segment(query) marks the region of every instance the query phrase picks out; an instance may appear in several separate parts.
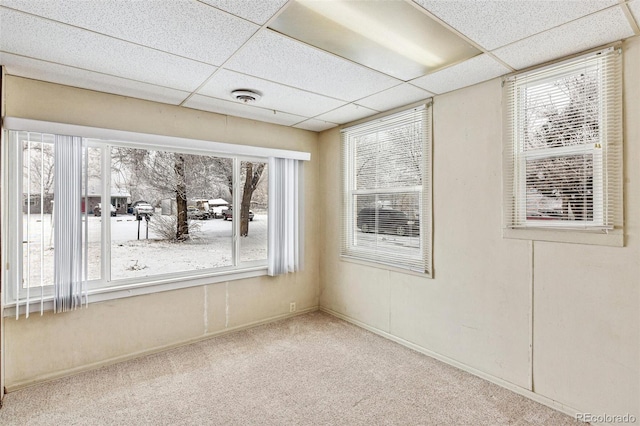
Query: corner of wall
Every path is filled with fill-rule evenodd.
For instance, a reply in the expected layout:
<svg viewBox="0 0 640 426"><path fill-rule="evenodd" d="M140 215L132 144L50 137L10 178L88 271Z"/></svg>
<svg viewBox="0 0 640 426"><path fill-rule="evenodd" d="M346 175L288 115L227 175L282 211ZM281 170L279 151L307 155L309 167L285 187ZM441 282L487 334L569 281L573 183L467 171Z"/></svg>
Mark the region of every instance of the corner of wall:
<svg viewBox="0 0 640 426"><path fill-rule="evenodd" d="M3 301L4 299L2 291L3 285L3 281L0 277L0 408L2 407L2 403L4 396L4 379L5 375L4 364L4 313ZM5 113L5 67L0 64L0 120L3 120ZM2 147L4 143L4 132L2 127L0 125L0 147ZM0 229L2 229L2 215L0 215ZM0 233L0 247L2 247L2 236ZM0 248L0 258L2 253ZM2 159L0 154L0 163ZM2 193L1 188L0 189L0 193ZM1 204L0 209L3 207Z"/></svg>

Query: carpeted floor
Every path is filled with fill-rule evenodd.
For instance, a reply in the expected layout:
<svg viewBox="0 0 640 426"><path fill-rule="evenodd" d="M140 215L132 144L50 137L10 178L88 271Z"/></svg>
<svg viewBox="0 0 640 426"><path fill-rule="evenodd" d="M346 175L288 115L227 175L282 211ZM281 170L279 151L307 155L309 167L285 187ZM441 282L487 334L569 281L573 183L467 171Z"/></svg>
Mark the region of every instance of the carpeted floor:
<svg viewBox="0 0 640 426"><path fill-rule="evenodd" d="M328 425L456 425L539 424L554 425L579 424L569 417L486 381L323 313L315 312L247 330L214 338L187 346L35 386L6 395L4 407L0 411L0 425Z"/></svg>

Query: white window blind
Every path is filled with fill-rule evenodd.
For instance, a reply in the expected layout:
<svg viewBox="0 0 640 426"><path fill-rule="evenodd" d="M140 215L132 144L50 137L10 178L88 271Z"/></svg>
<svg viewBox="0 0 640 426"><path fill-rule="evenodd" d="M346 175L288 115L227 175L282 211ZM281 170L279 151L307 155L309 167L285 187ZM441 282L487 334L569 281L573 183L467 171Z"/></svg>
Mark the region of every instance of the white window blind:
<svg viewBox="0 0 640 426"><path fill-rule="evenodd" d="M505 126L505 168L504 172L505 208L505 228L546 228L600 231L604 232L622 226L622 154L621 51L615 47L603 50L541 69L509 77L504 84Z"/></svg>
<svg viewBox="0 0 640 426"><path fill-rule="evenodd" d="M83 159L87 150L82 138L78 137L56 135L54 152L56 171L54 181L54 190L55 196L53 212L54 244L54 296L53 300L54 312L63 312L75 309L82 306L83 302L87 302L87 241L83 217L86 223L86 212L82 212L81 204L83 197Z"/></svg>
<svg viewBox="0 0 640 426"><path fill-rule="evenodd" d="M270 158L269 167L271 173L269 183L269 210L272 214L272 218L269 223L269 244L268 275L273 276L301 270L303 256L302 251L303 243L301 223L303 200L302 168L303 164L300 160L276 158Z"/></svg>
<svg viewBox="0 0 640 426"><path fill-rule="evenodd" d="M22 294L25 313L28 318L32 306L42 314L44 310L44 299L53 295L53 308L56 313L75 309L87 302L88 241L87 213L85 209L88 172L88 148L81 138L28 132L10 132L11 158L9 162L12 181L19 183L13 187L9 199L12 205L11 216L20 219L17 226L12 226L8 236L17 243L11 246L12 255L7 257L10 265L21 266L11 268L9 276L15 284L13 288L15 294ZM16 317L20 311L16 308Z"/></svg>
<svg viewBox="0 0 640 426"><path fill-rule="evenodd" d="M422 106L342 130L343 150L343 199L342 220L343 228L342 257L369 261L431 275L431 106Z"/></svg>
<svg viewBox="0 0 640 426"><path fill-rule="evenodd" d="M16 130L8 130L8 143L2 146L2 178L7 219L3 224L3 264L7 265L3 291L5 313L19 314L53 309L57 312L75 309L87 303L89 295L95 301L263 275L285 273L301 270L303 266L303 160L310 154L269 149L260 151L275 154L289 154L289 158L276 156L269 159L257 156L243 156L200 149L205 146L198 141L179 150L163 145L154 149L147 143L142 144L92 139ZM185 184L188 231L189 238L177 244L176 211L178 187ZM147 220L136 220L135 203L143 199L153 210ZM270 197L271 172L267 160L274 162L274 196ZM178 176L176 154L182 159L184 176ZM161 142L177 143L173 138L160 137ZM275 220L271 220L271 203L275 204ZM216 149L227 145L211 143Z"/></svg>

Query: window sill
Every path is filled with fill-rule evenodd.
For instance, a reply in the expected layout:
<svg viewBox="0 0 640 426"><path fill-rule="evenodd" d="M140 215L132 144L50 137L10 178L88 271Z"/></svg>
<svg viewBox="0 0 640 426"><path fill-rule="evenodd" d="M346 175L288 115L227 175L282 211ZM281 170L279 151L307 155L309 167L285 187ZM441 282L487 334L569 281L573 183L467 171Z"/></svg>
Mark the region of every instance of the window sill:
<svg viewBox="0 0 640 426"><path fill-rule="evenodd" d="M346 255L340 255L340 260L343 261L370 267L399 273L417 276L423 278L434 278L432 273L424 272L420 272L391 265L366 259L363 259L352 256Z"/></svg>
<svg viewBox="0 0 640 426"><path fill-rule="evenodd" d="M267 266L258 266L230 272L222 272L206 274L195 276L162 279L158 278L143 282L117 285L110 287L102 287L89 290L89 302L92 303L150 294L212 284L267 275ZM5 304L3 311L3 317L16 317L16 301L10 301ZM30 300L29 313L40 313L40 298ZM44 298L44 311L53 311L52 295ZM20 314L23 315L26 305L24 300L20 300Z"/></svg>
<svg viewBox="0 0 640 426"><path fill-rule="evenodd" d="M624 234L622 229L615 229L607 232L603 231L564 230L554 229L544 229L520 228L518 229L503 229L503 238L566 243L579 244L608 246L615 247L624 247Z"/></svg>

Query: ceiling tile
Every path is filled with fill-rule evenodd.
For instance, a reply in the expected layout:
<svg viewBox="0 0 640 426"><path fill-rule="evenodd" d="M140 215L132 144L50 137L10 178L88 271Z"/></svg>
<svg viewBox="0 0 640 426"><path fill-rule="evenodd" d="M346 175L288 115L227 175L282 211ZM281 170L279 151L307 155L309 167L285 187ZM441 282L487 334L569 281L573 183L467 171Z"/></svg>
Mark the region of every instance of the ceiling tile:
<svg viewBox="0 0 640 426"><path fill-rule="evenodd" d="M281 112L274 113L274 111L232 101L227 101L200 95L195 95L184 104L185 107L240 117L277 124L288 126L304 121L305 117Z"/></svg>
<svg viewBox="0 0 640 426"><path fill-rule="evenodd" d="M0 50L9 53L16 53L20 55L139 81L186 91L193 91L216 69L215 67L102 35L0 7L0 20L2 24L2 36Z"/></svg>
<svg viewBox="0 0 640 426"><path fill-rule="evenodd" d="M312 131L319 132L332 128L337 126L338 124L320 120L314 119L310 119L305 121L304 121L293 126L294 127Z"/></svg>
<svg viewBox="0 0 640 426"><path fill-rule="evenodd" d="M321 120L342 124L350 122L376 114L377 111L361 106L354 104L349 104L314 118Z"/></svg>
<svg viewBox="0 0 640 426"><path fill-rule="evenodd" d="M413 0L480 45L489 50L500 47L603 9L617 3L617 0L571 0L559 1L555 0L517 1L491 0L478 1L460 0Z"/></svg>
<svg viewBox="0 0 640 426"><path fill-rule="evenodd" d="M227 70L219 70L198 93L204 95L225 100L231 100L231 91L239 89L249 89L259 92L262 96L257 106L268 109L273 109L294 114L310 117L332 110L345 104L345 102L268 81Z"/></svg>
<svg viewBox="0 0 640 426"><path fill-rule="evenodd" d="M516 69L521 69L573 54L632 36L633 32L624 14L620 8L616 7L581 19L494 51L495 55Z"/></svg>
<svg viewBox="0 0 640 426"><path fill-rule="evenodd" d="M633 15L634 15L637 25L640 26L640 0L634 0L627 4L631 10Z"/></svg>
<svg viewBox="0 0 640 426"><path fill-rule="evenodd" d="M338 99L349 101L356 100L399 84L400 81L385 75L288 38L269 30L263 30L246 44L225 66L232 70L321 94Z"/></svg>
<svg viewBox="0 0 640 426"><path fill-rule="evenodd" d="M365 98L358 100L358 104L378 111L386 111L395 108L413 103L433 96L433 94L424 90L407 83L404 83L400 85L386 90Z"/></svg>
<svg viewBox="0 0 640 426"><path fill-rule="evenodd" d="M475 84L509 73L511 71L495 60L487 54L483 54L461 63L431 74L415 79L411 83L433 93L439 94L444 93Z"/></svg>
<svg viewBox="0 0 640 426"><path fill-rule="evenodd" d="M258 26L207 5L189 0L153 0L137 1L129 0L111 1L89 0L82 1L72 0L50 0L44 1L22 0L2 0L3 5L128 41L215 65L220 65L257 31Z"/></svg>
<svg viewBox="0 0 640 426"><path fill-rule="evenodd" d="M167 88L83 70L5 53L0 53L0 63L6 66L8 74L92 90L164 103L179 105L190 93Z"/></svg>
<svg viewBox="0 0 640 426"><path fill-rule="evenodd" d="M199 0L201 1L240 17L244 18L261 25L263 24L281 8L289 0L263 0L259 1L251 0Z"/></svg>

